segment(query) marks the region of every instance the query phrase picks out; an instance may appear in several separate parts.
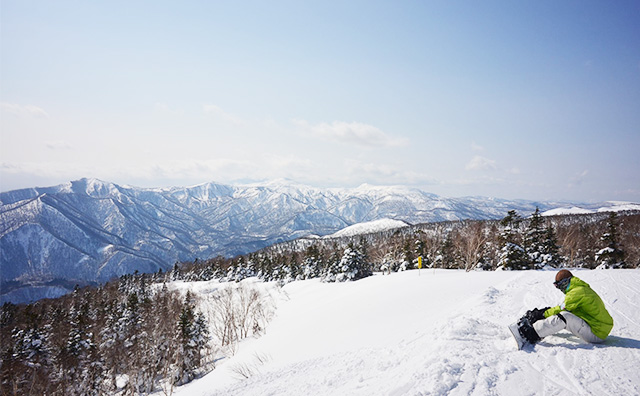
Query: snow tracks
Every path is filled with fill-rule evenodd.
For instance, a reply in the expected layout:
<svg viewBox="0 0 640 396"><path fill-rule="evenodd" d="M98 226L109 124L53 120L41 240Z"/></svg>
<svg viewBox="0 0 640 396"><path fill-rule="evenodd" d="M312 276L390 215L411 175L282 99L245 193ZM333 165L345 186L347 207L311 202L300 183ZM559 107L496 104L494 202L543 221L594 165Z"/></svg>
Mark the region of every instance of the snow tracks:
<svg viewBox="0 0 640 396"><path fill-rule="evenodd" d="M401 395L598 395L640 394L640 375L637 369L640 365L640 334L638 300L640 284L640 273L636 271L619 272L611 271L577 271L576 275L589 282L605 301L616 323L611 336L601 345L586 344L566 331L549 337L538 344L517 352L513 339L506 327L528 309L556 305L562 302L564 296L551 286L554 272L533 272L515 273L513 278L487 288L480 298L471 297L447 320L440 323L430 342L417 338L408 349L421 351L427 358L414 375L412 383L408 382L396 392L386 393Z"/></svg>
<svg viewBox="0 0 640 396"><path fill-rule="evenodd" d="M640 290L640 270L606 270L602 271L575 271L576 275L589 283L604 300L616 323L612 334L603 345L586 344L567 332L548 337L535 346L518 351L507 327L528 309L556 305L562 302L564 296L551 285L556 272L542 271L479 273L456 271L423 271L421 278L414 272L372 277L347 285L329 285L317 283L294 284L287 291L291 299L281 304L279 312L263 338L255 341L245 355L269 356L270 361L257 368L252 376L218 391L209 388L206 395L398 395L607 395L640 394L640 312L638 305Z"/></svg>

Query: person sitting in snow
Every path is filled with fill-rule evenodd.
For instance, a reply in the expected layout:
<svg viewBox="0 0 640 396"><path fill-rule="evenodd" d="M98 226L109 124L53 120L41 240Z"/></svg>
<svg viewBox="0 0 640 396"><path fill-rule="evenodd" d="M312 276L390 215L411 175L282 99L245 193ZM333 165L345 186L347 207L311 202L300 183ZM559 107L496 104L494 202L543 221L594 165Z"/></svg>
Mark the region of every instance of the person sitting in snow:
<svg viewBox="0 0 640 396"><path fill-rule="evenodd" d="M613 320L600 297L591 288L587 283L572 275L570 271L563 269L556 274L554 285L566 295L563 305L527 311L524 317L518 322L519 332L528 343L534 344L547 336L555 334L564 328L588 343L602 343L609 334L613 326Z"/></svg>

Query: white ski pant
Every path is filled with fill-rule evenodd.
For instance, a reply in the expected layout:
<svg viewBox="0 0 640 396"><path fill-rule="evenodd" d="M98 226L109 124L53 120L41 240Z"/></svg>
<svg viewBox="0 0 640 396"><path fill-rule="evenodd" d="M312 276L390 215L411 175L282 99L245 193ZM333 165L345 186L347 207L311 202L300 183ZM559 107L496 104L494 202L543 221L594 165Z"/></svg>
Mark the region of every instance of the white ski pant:
<svg viewBox="0 0 640 396"><path fill-rule="evenodd" d="M546 319L535 322L533 326L540 338L542 338L558 332L561 330L566 329L583 340L590 343L602 343L604 340L598 337L593 334L589 325L584 320L568 311L563 311L558 315L554 315ZM561 315L567 322L563 321L559 315Z"/></svg>

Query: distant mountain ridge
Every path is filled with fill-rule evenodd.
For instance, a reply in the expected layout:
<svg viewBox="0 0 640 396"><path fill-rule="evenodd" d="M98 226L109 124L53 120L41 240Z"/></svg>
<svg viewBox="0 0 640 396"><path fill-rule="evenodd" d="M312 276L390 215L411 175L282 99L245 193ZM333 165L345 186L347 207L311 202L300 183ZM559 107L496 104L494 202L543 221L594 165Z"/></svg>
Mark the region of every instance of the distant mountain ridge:
<svg viewBox="0 0 640 396"><path fill-rule="evenodd" d="M3 300L21 300L61 293L71 283L101 282L133 271L150 272L169 269L176 262L219 255L230 256L247 253L276 243L308 235L325 236L359 223L389 218L410 224L461 219L492 219L504 217L508 210L516 210L523 214L532 213L537 205L542 211L558 208L561 204L518 200L505 200L476 197L464 198L445 198L416 189L401 187L380 187L365 185L352 189L318 189L281 180L267 183L235 186L211 183L188 187L149 189L119 185L94 179L83 179L52 187L24 189L0 193L0 266Z"/></svg>

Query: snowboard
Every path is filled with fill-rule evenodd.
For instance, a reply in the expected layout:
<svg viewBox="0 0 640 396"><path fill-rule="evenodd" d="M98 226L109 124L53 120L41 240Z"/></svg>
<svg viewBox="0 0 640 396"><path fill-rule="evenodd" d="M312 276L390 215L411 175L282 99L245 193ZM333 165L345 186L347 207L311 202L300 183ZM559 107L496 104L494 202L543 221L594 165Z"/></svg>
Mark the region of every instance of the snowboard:
<svg viewBox="0 0 640 396"><path fill-rule="evenodd" d="M526 345L526 340L523 338L518 329L519 328L518 323L514 323L508 326L508 327L512 334L515 340L517 345L517 349L520 350Z"/></svg>

